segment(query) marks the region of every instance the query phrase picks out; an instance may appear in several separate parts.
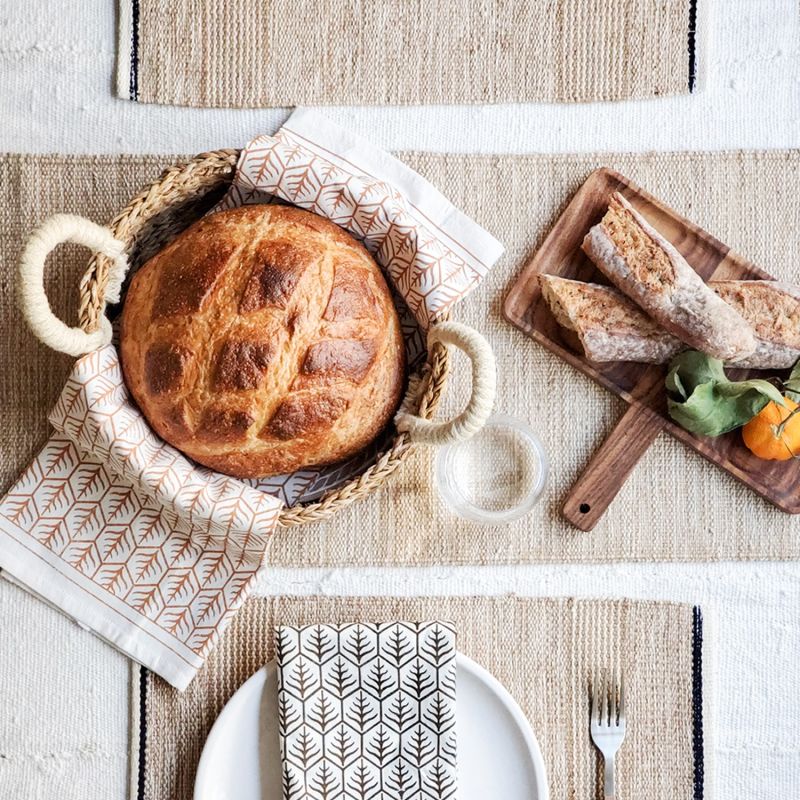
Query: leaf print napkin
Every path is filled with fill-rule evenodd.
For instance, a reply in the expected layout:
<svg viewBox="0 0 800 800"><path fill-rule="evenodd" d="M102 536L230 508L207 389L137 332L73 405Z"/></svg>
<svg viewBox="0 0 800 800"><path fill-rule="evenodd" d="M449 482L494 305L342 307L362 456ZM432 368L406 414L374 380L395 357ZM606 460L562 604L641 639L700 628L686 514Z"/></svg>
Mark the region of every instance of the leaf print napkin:
<svg viewBox="0 0 800 800"><path fill-rule="evenodd" d="M449 623L435 621L418 623L401 622L366 624L277 626L276 637L279 689L279 721L284 800L443 800L456 796L456 740L455 717L456 664L455 630Z"/></svg>

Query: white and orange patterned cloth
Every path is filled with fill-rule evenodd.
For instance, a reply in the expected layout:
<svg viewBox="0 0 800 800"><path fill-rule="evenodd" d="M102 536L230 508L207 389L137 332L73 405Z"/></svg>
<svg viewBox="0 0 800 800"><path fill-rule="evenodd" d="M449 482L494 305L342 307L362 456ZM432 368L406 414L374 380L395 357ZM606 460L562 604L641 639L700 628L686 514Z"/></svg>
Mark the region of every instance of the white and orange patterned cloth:
<svg viewBox="0 0 800 800"><path fill-rule="evenodd" d="M115 346L109 345L78 360L49 421L57 431L0 503L0 569L179 688L186 688L263 568L267 546L281 508L320 495L366 467L376 452L329 469L309 470L262 481L240 481L199 467L155 435L127 394ZM233 185L221 207L279 198L328 217L366 242L423 328L474 288L503 251L500 243L460 212L422 178L395 159L308 111L296 111L275 137L258 137L243 151ZM423 340L415 323L405 325L407 348L420 353Z"/></svg>
<svg viewBox="0 0 800 800"><path fill-rule="evenodd" d="M79 359L49 419L57 432L0 503L0 564L16 579L178 687L186 687L231 616L242 603L263 562L269 537L282 506L278 499L238 481L195 465L153 433L130 398L123 382L116 349L110 345Z"/></svg>
<svg viewBox="0 0 800 800"><path fill-rule="evenodd" d="M424 330L476 287L503 252L502 244L461 212L421 176L391 156L359 138L338 129L311 110L297 110L274 136L259 136L240 155L235 183L220 206L224 208L277 198L330 219L361 241L391 278L393 283Z"/></svg>

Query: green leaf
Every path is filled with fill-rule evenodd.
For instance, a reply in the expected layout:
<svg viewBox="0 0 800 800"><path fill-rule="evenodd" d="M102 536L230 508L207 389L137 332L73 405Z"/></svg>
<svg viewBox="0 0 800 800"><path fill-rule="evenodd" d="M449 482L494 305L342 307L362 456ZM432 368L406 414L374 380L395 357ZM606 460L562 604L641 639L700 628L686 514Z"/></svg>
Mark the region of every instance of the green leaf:
<svg viewBox="0 0 800 800"><path fill-rule="evenodd" d="M717 384L717 388L720 394L724 397L737 397L752 390L756 391L781 406L785 406L784 397L775 385L766 380L758 379L754 379L736 382L732 382L727 380L725 382Z"/></svg>
<svg viewBox="0 0 800 800"><path fill-rule="evenodd" d="M670 364L670 375L674 374L685 388L688 397L696 387L708 383L714 383L727 381L722 362L699 351L689 350L677 355ZM666 381L670 381L669 374Z"/></svg>
<svg viewBox="0 0 800 800"><path fill-rule="evenodd" d="M771 401L784 405L783 397L778 389L767 381L758 379L735 382L729 380L725 374L722 362L698 351L686 351L673 358L666 380L668 395L668 410L671 418L687 430L698 435L717 436L742 426L756 415Z"/></svg>
<svg viewBox="0 0 800 800"><path fill-rule="evenodd" d="M787 380L784 385L787 396L794 401L800 403L800 359L795 364Z"/></svg>

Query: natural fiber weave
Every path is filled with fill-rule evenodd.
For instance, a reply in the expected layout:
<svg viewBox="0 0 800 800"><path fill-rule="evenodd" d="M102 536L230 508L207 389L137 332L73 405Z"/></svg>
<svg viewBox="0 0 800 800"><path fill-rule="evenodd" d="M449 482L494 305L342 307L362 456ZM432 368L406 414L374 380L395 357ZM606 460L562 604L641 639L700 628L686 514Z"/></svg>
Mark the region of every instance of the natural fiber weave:
<svg viewBox="0 0 800 800"><path fill-rule="evenodd" d="M597 797L600 763L589 739L589 690L591 673L597 668L621 668L625 674L629 724L625 744L618 761L618 796L640 800L670 800L711 797L703 792L702 694L709 664L696 611L689 605L638 601L489 598L280 598L247 600L202 671L184 693L178 693L154 675L134 667L132 728L137 734L132 744L133 799L191 798L198 757L215 717L236 689L273 656L273 625L335 622L446 619L456 624L458 649L492 672L518 701L530 721L545 759L552 800Z"/></svg>
<svg viewBox="0 0 800 800"><path fill-rule="evenodd" d="M663 96L689 92L693 78L698 0L440 0L266 0L228 0L220 5L197 0L121 0L118 91L121 97L162 104L239 107L317 105L497 103L541 101L575 102Z"/></svg>
<svg viewBox="0 0 800 800"><path fill-rule="evenodd" d="M458 307L458 318L488 335L498 360L498 411L528 419L542 437L551 462L550 482L539 505L526 518L503 528L485 528L451 516L432 487L434 450L420 448L380 491L322 523L281 530L274 536L269 559L276 565L303 566L635 561L685 561L800 558L800 518L785 515L666 434L661 435L627 481L605 516L591 534L578 533L559 517L560 500L624 410L624 404L511 327L501 315L502 301L524 262L531 257L571 195L594 167L604 164L617 169L775 275L800 283L800 193L800 151L703 154L540 156L405 155L404 159L507 245L507 253L481 288ZM15 306L13 273L22 243L32 226L54 211L76 211L99 221L108 220L171 159L162 157L8 156L0 160L0 308L7 336L0 337L0 489L5 490L47 438L46 416L61 391L71 361L38 344L24 327ZM66 320L76 319L76 288L87 252L67 245L54 253L47 286L55 311ZM449 380L441 416L452 414L467 397L468 366L456 356L459 365Z"/></svg>

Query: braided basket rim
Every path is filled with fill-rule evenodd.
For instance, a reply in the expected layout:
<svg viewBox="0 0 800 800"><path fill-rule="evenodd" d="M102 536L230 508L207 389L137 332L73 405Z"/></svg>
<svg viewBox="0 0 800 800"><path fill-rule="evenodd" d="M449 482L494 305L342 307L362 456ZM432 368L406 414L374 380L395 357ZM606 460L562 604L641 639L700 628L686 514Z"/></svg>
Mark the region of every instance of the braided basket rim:
<svg viewBox="0 0 800 800"><path fill-rule="evenodd" d="M157 179L144 187L107 225L113 235L125 244L126 253L130 254L142 238L142 230L158 215L182 201L200 200L211 192L220 190L231 183L240 153L240 149L221 149L199 154L188 161L180 162L166 168ZM277 521L278 527L291 527L323 520L379 489L414 450L414 446L406 433L395 432L389 446L369 468L315 501L282 508ZM449 361L446 348L438 342L427 353L426 361L417 377L409 376L409 394L404 401L409 411L427 419L433 415L446 384ZM103 300L108 280L110 262L105 256L97 255L91 259L81 280L79 290L79 325L85 332L98 330L105 309ZM169 231L171 226L164 224L162 230Z"/></svg>

